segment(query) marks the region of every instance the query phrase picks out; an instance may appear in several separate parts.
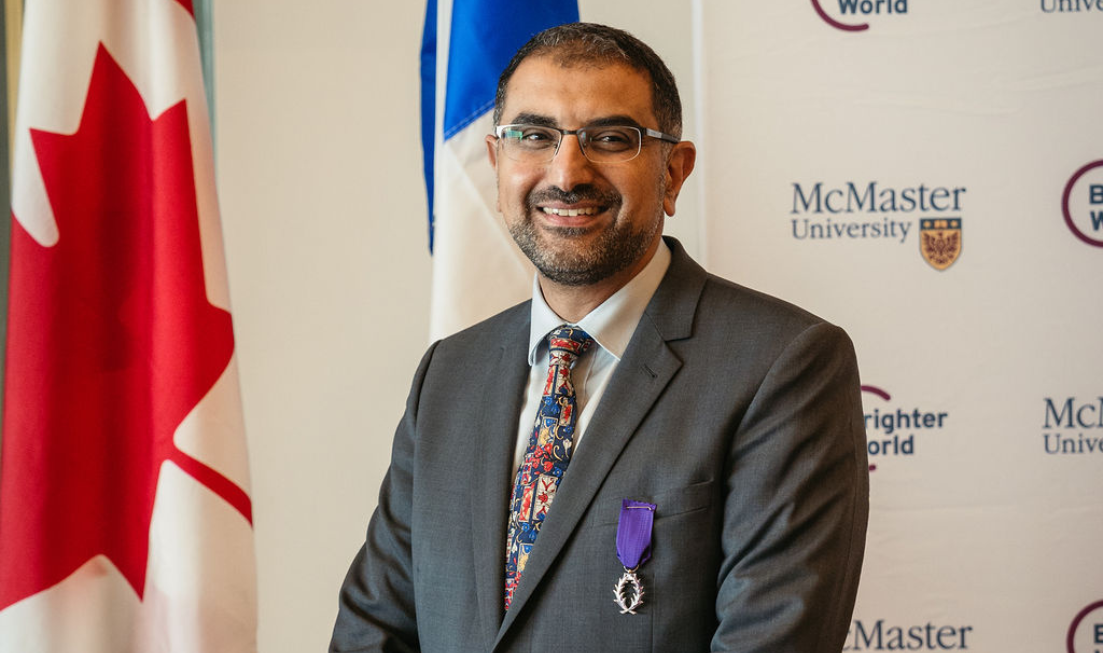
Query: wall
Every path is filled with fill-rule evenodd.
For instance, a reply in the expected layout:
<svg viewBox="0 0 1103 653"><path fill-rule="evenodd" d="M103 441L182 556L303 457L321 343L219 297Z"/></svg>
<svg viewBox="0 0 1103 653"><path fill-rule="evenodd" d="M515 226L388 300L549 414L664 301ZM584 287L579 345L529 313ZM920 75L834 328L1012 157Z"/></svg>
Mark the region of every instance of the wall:
<svg viewBox="0 0 1103 653"><path fill-rule="evenodd" d="M417 118L418 64L422 9L417 3L311 2L215 2L217 163L247 431L252 463L259 592L260 650L266 653L324 650L335 614L337 589L362 536L388 459L390 434L402 411L410 377L426 345L429 264Z"/></svg>

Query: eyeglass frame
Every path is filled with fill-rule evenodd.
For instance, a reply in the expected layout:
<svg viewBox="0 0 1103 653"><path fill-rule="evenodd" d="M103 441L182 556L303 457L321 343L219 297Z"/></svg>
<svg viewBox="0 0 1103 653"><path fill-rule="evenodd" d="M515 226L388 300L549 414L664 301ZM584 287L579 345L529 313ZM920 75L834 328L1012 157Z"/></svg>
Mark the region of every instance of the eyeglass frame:
<svg viewBox="0 0 1103 653"><path fill-rule="evenodd" d="M574 130L568 130L549 125L536 123L510 123L496 126L493 133L496 139L501 144L503 132L507 129L522 126L539 128L560 133L560 137L556 145L555 150L551 157L539 163L549 163L555 159L566 135L574 135L581 151L586 160L597 165L611 165L629 162L639 157L642 152L643 144L643 137L647 136L665 142L675 144L682 142L680 138L660 131L632 124L619 124L613 125L597 124L584 126ZM618 161L595 161L589 157L587 150L580 135L588 130L596 130L602 128L631 128L640 133L639 145L636 152L632 157ZM510 158L521 163L525 163L511 157Z"/></svg>

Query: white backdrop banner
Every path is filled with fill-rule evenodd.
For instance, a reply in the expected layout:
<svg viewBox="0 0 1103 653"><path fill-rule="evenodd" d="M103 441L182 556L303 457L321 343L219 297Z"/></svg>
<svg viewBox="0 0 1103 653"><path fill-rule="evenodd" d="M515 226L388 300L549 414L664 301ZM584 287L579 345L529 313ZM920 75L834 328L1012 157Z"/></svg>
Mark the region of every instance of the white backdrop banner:
<svg viewBox="0 0 1103 653"><path fill-rule="evenodd" d="M872 494L867 561L846 651L1103 652L1103 394L1103 302L1092 284L1103 271L1103 69L1098 60L1103 4L1081 0L814 0L804 3L700 1L699 134L707 260L712 271L802 305L847 329L855 341L863 376Z"/></svg>

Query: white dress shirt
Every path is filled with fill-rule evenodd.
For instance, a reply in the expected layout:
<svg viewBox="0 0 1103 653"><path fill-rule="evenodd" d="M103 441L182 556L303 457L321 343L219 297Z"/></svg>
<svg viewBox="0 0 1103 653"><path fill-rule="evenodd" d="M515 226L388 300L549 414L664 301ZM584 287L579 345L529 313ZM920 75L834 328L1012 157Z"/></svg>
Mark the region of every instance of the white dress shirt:
<svg viewBox="0 0 1103 653"><path fill-rule="evenodd" d="M595 340L595 345L576 362L571 374L576 393L577 420L573 440L576 454L588 423L633 334L646 307L665 274L671 259L670 251L664 242L660 241L659 248L644 269L624 286L575 324L581 328ZM538 278L534 277L531 310L529 358L530 372L528 382L524 390L523 405L519 421L512 478L520 466L528 447L548 371L548 334L568 322L556 314L547 304L540 289Z"/></svg>

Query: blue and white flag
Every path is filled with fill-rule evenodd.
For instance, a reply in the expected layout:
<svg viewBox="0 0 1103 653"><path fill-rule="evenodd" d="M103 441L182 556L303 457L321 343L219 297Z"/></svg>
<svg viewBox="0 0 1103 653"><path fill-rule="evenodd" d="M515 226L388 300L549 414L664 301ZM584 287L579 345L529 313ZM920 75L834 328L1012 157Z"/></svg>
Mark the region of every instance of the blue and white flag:
<svg viewBox="0 0 1103 653"><path fill-rule="evenodd" d="M492 132L492 113L498 77L513 55L531 36L551 26L578 21L578 0L428 0L421 56L422 94L422 132L430 213L430 246L434 255L430 334L434 340L459 330L527 298L531 290L532 266L515 246L496 207L496 186L494 172L488 162L484 137Z"/></svg>

